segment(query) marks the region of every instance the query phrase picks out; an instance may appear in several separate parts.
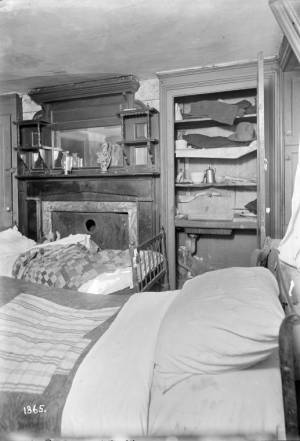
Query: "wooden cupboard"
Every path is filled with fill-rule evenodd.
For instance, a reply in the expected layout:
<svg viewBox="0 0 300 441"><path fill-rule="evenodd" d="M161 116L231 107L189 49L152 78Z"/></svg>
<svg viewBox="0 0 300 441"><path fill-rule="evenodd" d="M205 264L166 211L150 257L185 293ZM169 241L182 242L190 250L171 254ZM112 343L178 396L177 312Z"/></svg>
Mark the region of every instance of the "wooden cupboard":
<svg viewBox="0 0 300 441"><path fill-rule="evenodd" d="M17 161L17 154L13 147L16 143L17 135L17 129L13 122L21 116L21 101L18 95L14 94L10 94L0 97L0 230L7 228L18 221L18 199L17 188L14 177L16 173Z"/></svg>
<svg viewBox="0 0 300 441"><path fill-rule="evenodd" d="M257 62L251 62L158 73L160 83L161 147L162 222L167 228L167 242L171 287L180 286L187 277L210 270L230 266L249 266L252 251L263 244L266 234L276 236L282 228L280 220L281 182L281 161L277 160L282 150L280 136L280 88L278 64L275 59L264 61L261 53ZM219 120L215 113L208 115L193 114L199 107L203 110L203 103L224 103L232 107L243 100L251 103L251 113L242 115L236 114L229 124ZM245 122L256 131L256 141L243 146L229 145L220 148L213 145L206 149L206 142L215 143L212 139L233 137L239 122ZM238 210L257 200L257 214L252 216L237 216ZM207 169L214 170L213 182L201 182ZM204 136L204 145L191 145L199 135ZM199 179L193 179L195 171Z"/></svg>

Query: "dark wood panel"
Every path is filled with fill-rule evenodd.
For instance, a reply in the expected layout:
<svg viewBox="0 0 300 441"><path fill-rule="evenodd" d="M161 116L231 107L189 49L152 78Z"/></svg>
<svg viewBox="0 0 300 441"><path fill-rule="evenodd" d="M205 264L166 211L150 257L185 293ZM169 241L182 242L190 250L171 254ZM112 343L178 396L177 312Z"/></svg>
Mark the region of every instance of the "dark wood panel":
<svg viewBox="0 0 300 441"><path fill-rule="evenodd" d="M78 234L91 234L91 239L103 249L124 249L128 248L129 239L128 228L128 213L108 212L101 213L97 212L70 212L54 211L52 214L52 223L54 232L59 231L62 237L67 237L70 233L75 232Z"/></svg>
<svg viewBox="0 0 300 441"><path fill-rule="evenodd" d="M0 96L0 228L4 229L11 226L17 219L18 208L17 201L17 187L15 179L13 179L13 173L16 167L17 159L16 152L13 148L17 143L17 128L15 124L12 124L19 118L21 111L21 101L17 94L10 94L9 96Z"/></svg>
<svg viewBox="0 0 300 441"><path fill-rule="evenodd" d="M159 228L159 205L157 196L158 182L159 177L147 176L127 176L123 177L94 179L81 178L67 179L62 178L58 179L23 179L19 181L19 206L20 212L19 223L22 233L36 240L38 239L36 208L36 200L51 201L87 201L110 202L138 202L138 241L141 242L147 240L157 233ZM128 241L128 237L122 236L120 225L124 225L124 217L118 226L113 224L108 214L105 224L109 226L105 233L108 242L104 243L103 248L107 245L111 248L111 238L120 236L123 237L122 242ZM67 213L65 218L63 218L67 226L62 230L67 232L70 219ZM76 231L87 233L83 225L81 230L77 224ZM104 225L104 221L100 221L99 225ZM103 231L101 226L99 231ZM62 228L58 229L61 233ZM101 236L103 232L99 233Z"/></svg>
<svg viewBox="0 0 300 441"><path fill-rule="evenodd" d="M131 179L126 178L104 179L82 179L78 178L70 180L59 179L57 180L49 180L45 179L41 180L27 181L28 188L27 195L32 197L37 196L44 198L52 195L53 200L60 195L64 198L60 200L97 200L101 193L101 200L118 200L132 200L136 198L143 200L154 200L152 185L152 178L146 178L140 179L132 177Z"/></svg>
<svg viewBox="0 0 300 441"><path fill-rule="evenodd" d="M74 83L52 86L33 89L29 92L29 96L36 102L40 104L52 103L60 101L65 101L81 98L110 95L115 94L120 94L124 93L130 101L129 104L133 103L130 99L139 87L139 83L134 75L118 75L116 76L110 76L96 80L85 81L78 83Z"/></svg>
<svg viewBox="0 0 300 441"><path fill-rule="evenodd" d="M104 105L100 107L89 105L82 105L76 108L68 108L61 110L52 109L52 118L53 122L58 123L62 123L72 121L80 121L97 119L106 118L110 117L116 125L120 124L120 120L117 114L120 108L120 104L126 104L126 102L120 99L117 103L113 103Z"/></svg>

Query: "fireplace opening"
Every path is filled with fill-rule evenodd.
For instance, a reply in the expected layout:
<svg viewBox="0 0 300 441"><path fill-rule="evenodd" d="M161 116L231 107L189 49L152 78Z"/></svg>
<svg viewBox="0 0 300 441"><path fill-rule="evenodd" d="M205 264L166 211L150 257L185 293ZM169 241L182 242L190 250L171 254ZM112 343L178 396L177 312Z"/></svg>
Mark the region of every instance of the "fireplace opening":
<svg viewBox="0 0 300 441"><path fill-rule="evenodd" d="M94 233L96 229L96 224L94 220L93 219L89 219L85 222L85 226L88 232L90 233Z"/></svg>

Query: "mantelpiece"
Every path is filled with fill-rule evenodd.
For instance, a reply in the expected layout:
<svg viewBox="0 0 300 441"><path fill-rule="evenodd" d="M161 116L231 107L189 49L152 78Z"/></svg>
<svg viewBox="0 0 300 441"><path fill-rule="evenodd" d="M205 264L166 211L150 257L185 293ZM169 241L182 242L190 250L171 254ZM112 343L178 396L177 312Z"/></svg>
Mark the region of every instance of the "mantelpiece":
<svg viewBox="0 0 300 441"><path fill-rule="evenodd" d="M94 169L100 170L103 148L108 145L111 158L109 166L112 171L126 171L130 173L135 173L135 161L128 161L127 148L123 141L124 130L120 127L123 120L119 114L127 111L146 112L154 111L133 98L139 86L138 80L132 75L101 78L97 80L33 89L29 92L29 96L43 108L35 114L33 124L28 121L18 122L20 128L25 124L27 130L34 130L34 123L39 124L40 120L50 124L50 128L43 137L43 144L40 149L18 146L20 160L19 175L41 175L45 173L57 175L65 168L65 173L69 173L71 169L78 174L83 169L89 169L92 174ZM141 166L137 161L138 168L156 170L158 169L158 160L154 161L146 161ZM35 166L36 156L46 158L42 167ZM158 138L158 112L155 110L155 134ZM140 144L135 144L132 149L140 151ZM29 133L27 137L33 140L35 133ZM64 166L67 160L71 163L69 168Z"/></svg>
<svg viewBox="0 0 300 441"><path fill-rule="evenodd" d="M48 169L38 169L25 172L21 169L18 173L19 193L19 224L22 232L32 238L39 239L38 226L39 200L46 204L50 201L58 201L62 203L73 201L81 205L93 201L109 204L134 202L137 206L137 217L138 243L147 240L159 230L159 186L160 174L157 154L155 163L148 161L144 167L127 164L123 154L119 159L115 157L107 170L103 172L97 163L96 148L100 143L111 142L122 147L122 131L120 113L129 109L147 109L144 104L135 100L135 93L139 86L139 82L133 75L125 76L120 75L91 81L33 89L28 93L32 100L41 105L42 109L35 115L34 120L49 122L51 129L43 142L54 147L57 151L68 150L81 156L79 152L89 148L87 138L94 140L93 148L83 160L82 167L74 167L68 173L61 167L48 167ZM158 123L155 134L158 139ZM154 114L158 122L158 111Z"/></svg>

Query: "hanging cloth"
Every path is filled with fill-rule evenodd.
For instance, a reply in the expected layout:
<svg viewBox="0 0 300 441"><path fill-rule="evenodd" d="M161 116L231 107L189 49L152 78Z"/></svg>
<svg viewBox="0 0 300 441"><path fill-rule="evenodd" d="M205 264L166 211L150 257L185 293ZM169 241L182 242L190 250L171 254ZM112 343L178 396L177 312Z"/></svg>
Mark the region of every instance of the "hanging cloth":
<svg viewBox="0 0 300 441"><path fill-rule="evenodd" d="M287 229L286 233L284 237L281 241L279 245L280 256L280 260L300 270L300 150L298 153L298 161L295 178L293 194L292 199L292 211L290 220Z"/></svg>

